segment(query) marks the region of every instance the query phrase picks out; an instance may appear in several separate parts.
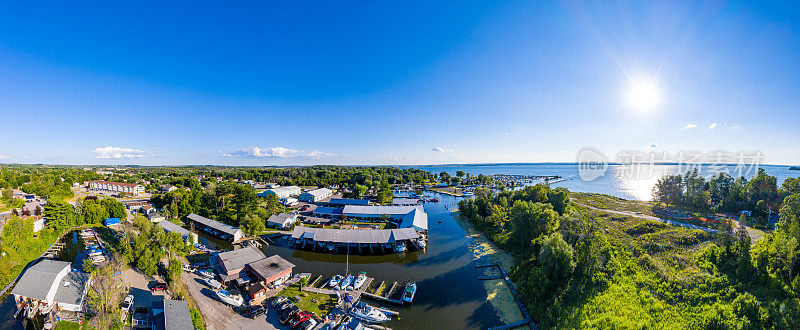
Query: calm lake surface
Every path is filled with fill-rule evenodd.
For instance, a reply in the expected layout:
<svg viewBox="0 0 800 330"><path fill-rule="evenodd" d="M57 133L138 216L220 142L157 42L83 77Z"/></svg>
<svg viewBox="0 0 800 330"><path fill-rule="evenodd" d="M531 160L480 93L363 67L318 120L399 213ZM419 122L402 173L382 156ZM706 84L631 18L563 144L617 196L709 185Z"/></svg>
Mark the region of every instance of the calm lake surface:
<svg viewBox="0 0 800 330"><path fill-rule="evenodd" d="M572 191L581 192L600 193L627 199L650 200L652 188L661 176L684 173L689 169L686 165L682 166L674 165L659 165L634 167L623 165L609 165L605 175L592 181L584 181L580 178L577 164L489 164L485 165L456 165L434 166L405 166L401 168L417 168L437 174L444 171L453 176L460 171L476 176L480 174L486 175L499 174L532 175L558 175L568 180L552 184L553 187L564 187ZM725 171L735 177L740 173L749 179L757 173L751 168L738 168L734 165L703 165L698 168L704 177L709 178L719 171ZM761 165L769 175L775 176L779 186L787 177L800 177L800 171L790 171L789 166Z"/></svg>

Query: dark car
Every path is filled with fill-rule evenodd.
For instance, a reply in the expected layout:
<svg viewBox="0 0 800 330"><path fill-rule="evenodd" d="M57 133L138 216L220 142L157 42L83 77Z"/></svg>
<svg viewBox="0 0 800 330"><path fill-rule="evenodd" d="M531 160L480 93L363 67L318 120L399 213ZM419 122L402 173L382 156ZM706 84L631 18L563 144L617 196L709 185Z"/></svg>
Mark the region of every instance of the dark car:
<svg viewBox="0 0 800 330"><path fill-rule="evenodd" d="M317 325L317 321L312 318L309 318L309 319L301 323L297 329L308 330L315 329L313 328Z"/></svg>
<svg viewBox="0 0 800 330"><path fill-rule="evenodd" d="M281 313L292 306L294 306L294 304L290 301L287 300L282 303L280 303L276 309L279 313Z"/></svg>
<svg viewBox="0 0 800 330"><path fill-rule="evenodd" d="M285 296L279 296L275 298L270 302L270 303L272 307L276 308L278 307L286 301L287 301L287 297Z"/></svg>
<svg viewBox="0 0 800 330"><path fill-rule="evenodd" d="M248 315L250 318L254 318L256 317L264 314L266 310L265 310L264 306L260 305L256 305L251 307L248 313Z"/></svg>
<svg viewBox="0 0 800 330"><path fill-rule="evenodd" d="M292 319L291 317L289 324L287 324L293 328L297 328L304 322L310 319L311 315L310 312L306 311L301 311L297 313L296 313Z"/></svg>
<svg viewBox="0 0 800 330"><path fill-rule="evenodd" d="M298 307L293 305L293 306L285 310L281 313L280 321L282 324L286 324L293 318L295 314L299 313L301 311Z"/></svg>
<svg viewBox="0 0 800 330"><path fill-rule="evenodd" d="M166 292L168 288L166 283L162 283L160 282L155 284L151 287L151 291L154 292L160 292L158 291Z"/></svg>

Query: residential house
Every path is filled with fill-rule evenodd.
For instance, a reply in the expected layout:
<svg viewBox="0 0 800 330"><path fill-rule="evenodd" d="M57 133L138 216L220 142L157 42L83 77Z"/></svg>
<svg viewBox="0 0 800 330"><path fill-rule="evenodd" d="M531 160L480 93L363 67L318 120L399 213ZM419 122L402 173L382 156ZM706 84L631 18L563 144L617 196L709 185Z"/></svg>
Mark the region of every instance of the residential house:
<svg viewBox="0 0 800 330"><path fill-rule="evenodd" d="M279 214L270 216L267 222L267 226L274 227L280 229L287 229L291 227L297 220L297 214L291 213L283 213Z"/></svg>
<svg viewBox="0 0 800 330"><path fill-rule="evenodd" d="M247 264L264 259L265 255L256 247L251 246L244 248L220 253L212 257L212 267L214 267L224 282L227 282L238 279L242 274L240 274Z"/></svg>
<svg viewBox="0 0 800 330"><path fill-rule="evenodd" d="M81 312L86 295L90 275L82 272L72 271L70 262L45 259L27 269L22 275L11 293L18 308L23 306L30 301L49 304L56 304L59 309L75 312Z"/></svg>
<svg viewBox="0 0 800 330"><path fill-rule="evenodd" d="M258 278L258 280L268 287L274 287L282 284L292 276L292 270L296 266L278 255L273 255L273 256L249 263L247 265L248 270Z"/></svg>

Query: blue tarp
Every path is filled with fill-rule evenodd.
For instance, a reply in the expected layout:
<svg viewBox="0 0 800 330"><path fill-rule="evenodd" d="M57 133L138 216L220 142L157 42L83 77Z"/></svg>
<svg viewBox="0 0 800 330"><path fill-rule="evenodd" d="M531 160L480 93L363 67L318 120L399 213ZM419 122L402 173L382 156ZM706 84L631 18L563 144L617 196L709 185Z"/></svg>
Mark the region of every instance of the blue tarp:
<svg viewBox="0 0 800 330"><path fill-rule="evenodd" d="M119 224L120 223L120 219L118 218L108 218L104 220L104 225L108 226L111 225Z"/></svg>

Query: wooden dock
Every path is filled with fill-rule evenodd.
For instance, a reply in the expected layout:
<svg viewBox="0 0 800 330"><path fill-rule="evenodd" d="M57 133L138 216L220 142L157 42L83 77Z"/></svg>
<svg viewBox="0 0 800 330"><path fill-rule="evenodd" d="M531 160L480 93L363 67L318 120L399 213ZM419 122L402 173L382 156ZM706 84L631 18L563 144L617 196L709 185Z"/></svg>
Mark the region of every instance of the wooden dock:
<svg viewBox="0 0 800 330"><path fill-rule="evenodd" d="M362 297L364 297L372 299L378 301L390 303L400 305L404 303L400 300L393 299L386 297L380 296L373 294L365 292L361 293Z"/></svg>

